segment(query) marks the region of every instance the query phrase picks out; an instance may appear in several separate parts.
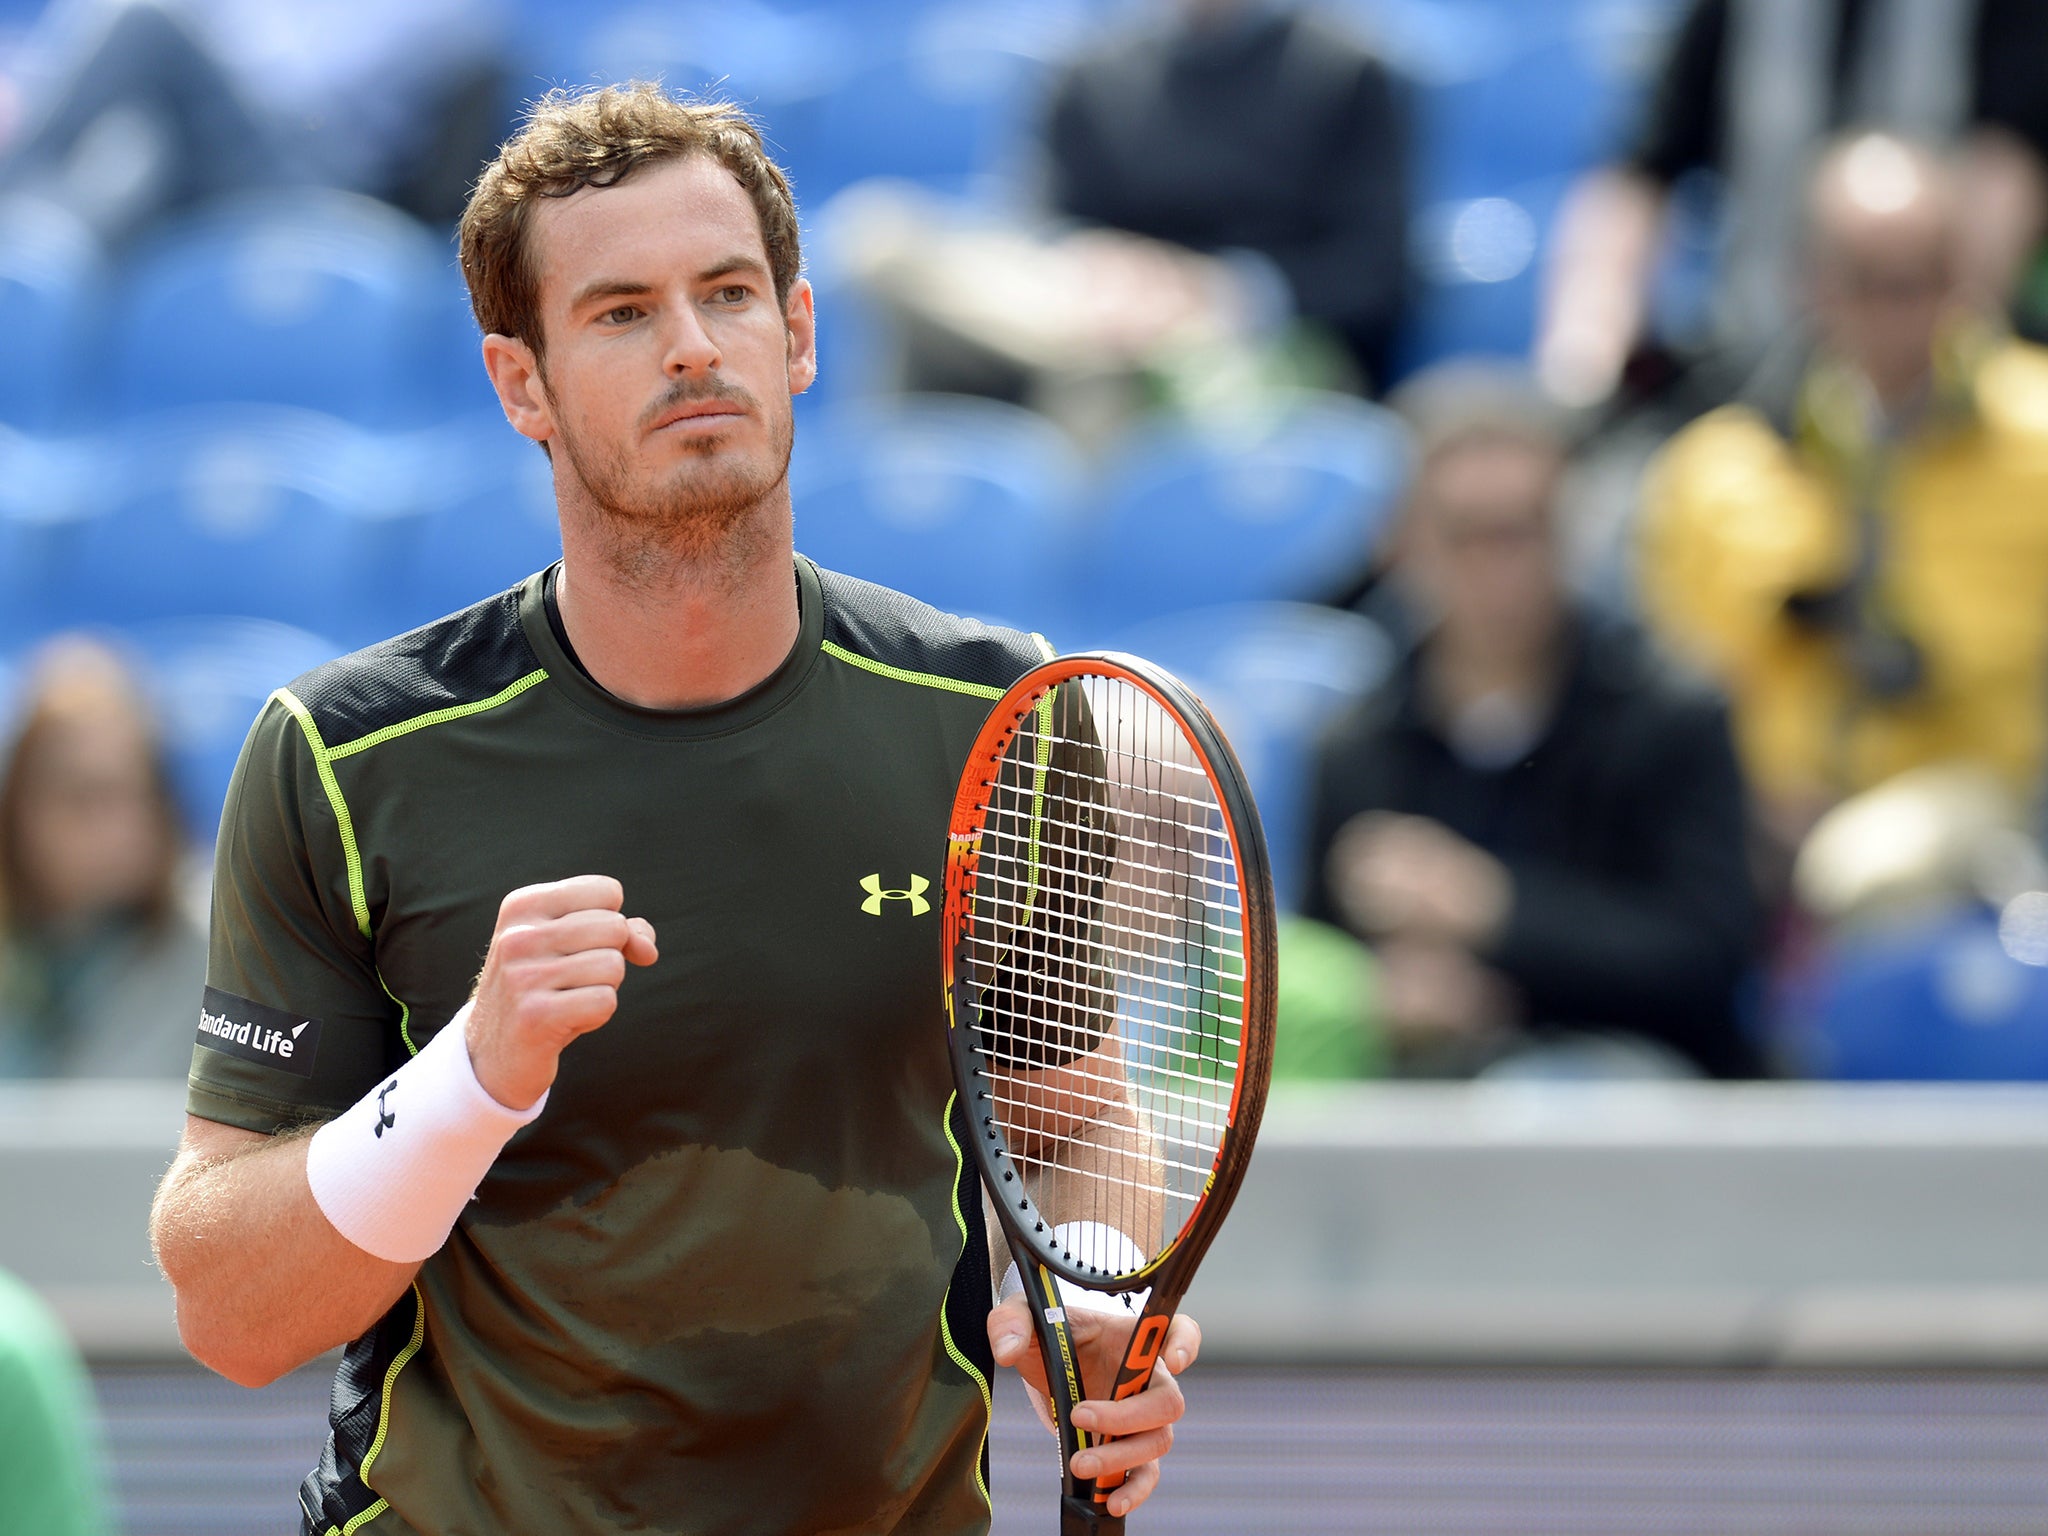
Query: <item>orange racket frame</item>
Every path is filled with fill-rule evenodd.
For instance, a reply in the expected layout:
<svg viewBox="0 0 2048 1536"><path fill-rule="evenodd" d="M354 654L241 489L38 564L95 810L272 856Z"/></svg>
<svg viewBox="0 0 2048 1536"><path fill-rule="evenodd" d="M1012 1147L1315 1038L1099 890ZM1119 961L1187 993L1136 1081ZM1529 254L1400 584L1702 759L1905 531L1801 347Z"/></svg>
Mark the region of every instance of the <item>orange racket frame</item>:
<svg viewBox="0 0 2048 1536"><path fill-rule="evenodd" d="M1062 1455L1062 1536L1118 1536L1124 1522L1106 1510L1111 1482L1076 1477L1072 1457L1092 1440L1072 1423L1072 1410L1084 1395L1078 1361L1054 1279L1111 1294L1151 1288L1106 1394L1117 1401L1145 1389L1159 1360L1177 1307L1238 1192L1250 1158L1270 1079L1276 986L1275 908L1265 839L1243 771L1213 716L1186 685L1149 661L1116 652L1085 652L1049 660L1018 679L995 704L969 753L951 815L945 880L942 969L950 1051L961 1104L966 1108L972 1154L1018 1263L1048 1375ZM1116 1277L1082 1263L1054 1242L1054 1225L1034 1207L995 1117L978 1107L988 1099L974 987L966 954L990 795L1015 736L1054 689L1084 677L1122 681L1143 691L1175 720L1212 786L1228 830L1242 917L1244 996L1236 1076L1215 1157L1201 1195L1177 1233L1137 1271Z"/></svg>

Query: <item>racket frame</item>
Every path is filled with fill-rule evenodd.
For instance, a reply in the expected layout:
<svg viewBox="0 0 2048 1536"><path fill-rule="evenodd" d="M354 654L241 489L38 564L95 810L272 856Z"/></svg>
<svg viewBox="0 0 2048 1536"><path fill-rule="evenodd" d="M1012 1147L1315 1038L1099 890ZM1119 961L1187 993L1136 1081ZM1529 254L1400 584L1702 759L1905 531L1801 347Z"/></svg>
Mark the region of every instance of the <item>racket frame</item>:
<svg viewBox="0 0 2048 1536"><path fill-rule="evenodd" d="M1116 1401L1146 1389L1163 1349L1172 1318L1241 1186L1254 1144L1270 1077L1276 993L1277 946L1271 869L1261 824L1240 764L1209 710L1187 686L1158 666L1122 652L1090 651L1057 657L1021 676L995 703L970 752L951 815L945 883L942 962L949 1048L972 1156L1019 1266L1050 1388L1063 1477L1062 1536L1118 1536L1124 1522L1106 1511L1110 1484L1074 1475L1071 1459L1096 1439L1072 1423L1072 1412L1084 1396L1079 1364L1055 1277L1098 1293L1123 1294L1151 1287L1107 1396ZM1212 785L1230 833L1244 936L1244 986L1239 1065L1213 1166L1195 1207L1163 1249L1133 1273L1118 1276L1082 1263L1053 1243L1054 1224L1037 1210L993 1115L981 1113L986 1077L966 936L989 792L1018 731L1037 714L1037 702L1062 684L1085 676L1124 681L1140 689L1176 719Z"/></svg>

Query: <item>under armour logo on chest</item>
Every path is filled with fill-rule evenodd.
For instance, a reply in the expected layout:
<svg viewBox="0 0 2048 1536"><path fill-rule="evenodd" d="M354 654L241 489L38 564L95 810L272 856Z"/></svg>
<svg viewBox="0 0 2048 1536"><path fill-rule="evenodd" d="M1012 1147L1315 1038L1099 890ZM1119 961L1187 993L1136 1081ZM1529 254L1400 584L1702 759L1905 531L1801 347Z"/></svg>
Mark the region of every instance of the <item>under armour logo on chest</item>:
<svg viewBox="0 0 2048 1536"><path fill-rule="evenodd" d="M932 904L923 896L931 882L921 875L911 874L907 889L883 889L880 874L869 874L861 878L860 885L868 894L861 904L861 910L870 915L880 915L885 901L897 900L909 902L911 916L922 916L930 910Z"/></svg>

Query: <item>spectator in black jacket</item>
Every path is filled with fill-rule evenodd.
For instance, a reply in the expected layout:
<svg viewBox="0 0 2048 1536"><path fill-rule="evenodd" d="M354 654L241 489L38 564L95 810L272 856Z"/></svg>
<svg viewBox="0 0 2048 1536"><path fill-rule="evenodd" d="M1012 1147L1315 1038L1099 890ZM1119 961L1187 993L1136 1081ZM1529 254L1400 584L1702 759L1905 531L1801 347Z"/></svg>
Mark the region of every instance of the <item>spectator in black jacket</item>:
<svg viewBox="0 0 2048 1536"><path fill-rule="evenodd" d="M1392 581L1426 618L1418 639L1384 687L1331 735L1322 754L1313 824L1317 879L1309 911L1372 942L1381 961L1381 1008L1399 1071L1440 1076L1500 1068L1605 1075L1686 1071L1741 1077L1757 1066L1737 1019L1737 990L1756 953L1759 912L1745 853L1746 803L1722 703L1668 673L1642 640L1575 605L1562 582L1556 504L1564 448L1532 389L1467 369L1414 381L1401 402L1419 436L1423 460L1395 553Z"/></svg>
<svg viewBox="0 0 2048 1536"><path fill-rule="evenodd" d="M1405 282L1405 140L1392 79L1376 57L1331 24L1291 4L1260 0L1174 0L1169 20L1106 45L1074 62L1055 89L1046 136L1052 207L1073 218L1207 254L1251 251L1276 268L1299 317L1328 329L1346 346L1367 380L1384 379L1385 350Z"/></svg>

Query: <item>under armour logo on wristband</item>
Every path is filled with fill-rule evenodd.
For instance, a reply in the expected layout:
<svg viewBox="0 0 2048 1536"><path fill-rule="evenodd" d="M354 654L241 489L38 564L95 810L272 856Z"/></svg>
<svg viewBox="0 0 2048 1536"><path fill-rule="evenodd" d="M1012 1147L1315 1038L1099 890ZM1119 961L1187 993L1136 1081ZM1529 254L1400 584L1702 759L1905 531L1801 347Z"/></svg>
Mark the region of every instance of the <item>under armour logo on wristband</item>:
<svg viewBox="0 0 2048 1536"><path fill-rule="evenodd" d="M385 1104L385 1097L398 1086L395 1078L380 1091L378 1098L378 1109L379 1119L374 1129L374 1134L380 1139L386 1127L395 1127L395 1113L388 1110Z"/></svg>

